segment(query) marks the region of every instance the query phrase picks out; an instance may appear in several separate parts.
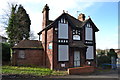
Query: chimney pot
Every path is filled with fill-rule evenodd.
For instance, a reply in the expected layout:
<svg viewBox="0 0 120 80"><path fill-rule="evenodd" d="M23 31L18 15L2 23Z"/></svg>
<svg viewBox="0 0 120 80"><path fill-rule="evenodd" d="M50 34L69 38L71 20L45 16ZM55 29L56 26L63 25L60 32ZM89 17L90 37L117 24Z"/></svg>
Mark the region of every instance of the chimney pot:
<svg viewBox="0 0 120 80"><path fill-rule="evenodd" d="M83 21L85 20L85 14L81 13L80 15L79 13L78 20Z"/></svg>
<svg viewBox="0 0 120 80"><path fill-rule="evenodd" d="M49 10L50 10L48 5L46 4L43 9L42 14L43 12L43 22L42 23L43 29L48 25L49 17Z"/></svg>

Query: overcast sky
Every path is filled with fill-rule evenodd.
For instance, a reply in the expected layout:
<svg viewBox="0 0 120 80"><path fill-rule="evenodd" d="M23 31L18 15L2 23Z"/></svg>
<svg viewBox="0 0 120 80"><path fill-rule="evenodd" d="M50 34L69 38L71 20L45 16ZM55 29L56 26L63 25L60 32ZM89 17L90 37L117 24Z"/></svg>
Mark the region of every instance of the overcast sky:
<svg viewBox="0 0 120 80"><path fill-rule="evenodd" d="M48 4L50 8L50 13L49 15L51 20L53 20L57 18L58 16L62 14L63 10L68 11L68 13L76 18L77 18L78 14L80 13L84 13L86 15L86 19L90 16L95 24L98 28L100 31L96 33L96 40L97 46L95 47L102 49L118 48L118 0L95 0L89 0L89 2L85 0L2 0L0 3L0 16L4 14L3 10L8 10L7 3L8 2L17 2L17 4L22 4L23 6L26 10L30 17L31 21L31 31L34 31L35 36L39 37L37 35L37 33L41 30L42 16L42 10L45 4ZM5 33L5 31L1 23L0 25L0 35L4 35ZM80 12L77 12L78 11Z"/></svg>

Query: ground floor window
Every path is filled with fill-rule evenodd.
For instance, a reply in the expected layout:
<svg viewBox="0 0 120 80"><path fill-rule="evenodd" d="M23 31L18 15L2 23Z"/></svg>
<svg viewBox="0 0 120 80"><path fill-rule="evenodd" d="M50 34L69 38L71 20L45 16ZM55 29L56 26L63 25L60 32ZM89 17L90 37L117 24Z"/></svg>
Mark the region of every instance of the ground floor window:
<svg viewBox="0 0 120 80"><path fill-rule="evenodd" d="M20 58L24 59L25 58L25 54L23 50L20 50L18 56L18 58Z"/></svg>
<svg viewBox="0 0 120 80"><path fill-rule="evenodd" d="M69 49L68 45L58 45L58 61L68 61L69 59Z"/></svg>
<svg viewBox="0 0 120 80"><path fill-rule="evenodd" d="M94 59L94 55L93 46L88 46L86 54L86 59Z"/></svg>

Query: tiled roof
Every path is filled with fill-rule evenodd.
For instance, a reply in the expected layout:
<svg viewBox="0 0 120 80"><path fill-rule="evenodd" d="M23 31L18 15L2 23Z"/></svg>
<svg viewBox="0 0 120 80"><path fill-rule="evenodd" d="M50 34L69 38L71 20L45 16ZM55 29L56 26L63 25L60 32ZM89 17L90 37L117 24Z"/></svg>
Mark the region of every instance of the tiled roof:
<svg viewBox="0 0 120 80"><path fill-rule="evenodd" d="M12 48L14 49L15 48L35 48L33 49L38 48L42 48L42 44L41 41L35 40L23 40L21 41L16 45Z"/></svg>
<svg viewBox="0 0 120 80"><path fill-rule="evenodd" d="M67 17L71 22L71 23L75 25L75 27L81 28L83 23L83 22L77 19L70 15L66 13L65 14Z"/></svg>
<svg viewBox="0 0 120 80"><path fill-rule="evenodd" d="M84 47L88 47L81 41L75 41L71 43L70 42L70 47L77 47L81 48Z"/></svg>
<svg viewBox="0 0 120 80"><path fill-rule="evenodd" d="M37 34L39 35L43 32L42 31L50 29L50 28L54 26L51 25L54 25L60 18L64 16L67 20L68 18L68 22L73 26L71 27L78 28L82 28L87 22L91 22L93 24L95 31L100 31L98 29L92 21L91 18L84 20L86 21L81 21L75 18L69 14L68 13L64 13L62 14L56 19L55 20L50 22L51 23L47 25L46 28L45 28Z"/></svg>

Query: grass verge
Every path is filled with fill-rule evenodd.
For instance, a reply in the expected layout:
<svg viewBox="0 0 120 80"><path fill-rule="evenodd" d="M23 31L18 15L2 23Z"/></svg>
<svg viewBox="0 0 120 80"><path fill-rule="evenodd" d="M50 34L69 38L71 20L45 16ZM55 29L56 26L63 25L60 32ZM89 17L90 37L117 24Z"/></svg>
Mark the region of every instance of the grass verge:
<svg viewBox="0 0 120 80"><path fill-rule="evenodd" d="M24 75L24 74L27 75L38 76L42 76L55 75L66 75L67 73L67 71L53 71L47 68L33 67L26 67L12 66L2 66L2 74L9 74L7 75L11 74Z"/></svg>

